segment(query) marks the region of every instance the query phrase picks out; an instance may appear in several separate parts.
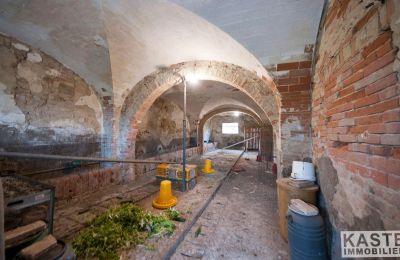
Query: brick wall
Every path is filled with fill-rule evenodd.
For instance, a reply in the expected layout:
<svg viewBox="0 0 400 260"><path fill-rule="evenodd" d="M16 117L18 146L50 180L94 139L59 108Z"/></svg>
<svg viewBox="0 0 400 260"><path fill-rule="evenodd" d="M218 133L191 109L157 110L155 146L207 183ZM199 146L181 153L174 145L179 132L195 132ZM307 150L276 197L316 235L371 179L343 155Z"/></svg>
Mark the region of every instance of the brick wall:
<svg viewBox="0 0 400 260"><path fill-rule="evenodd" d="M328 223L331 223L332 233L332 258L339 256L339 241L335 238L338 230L400 230L399 216L400 186L400 115L398 73L399 68L397 56L400 30L394 22L399 10L396 1L346 1L330 1L323 26L317 54L317 59L313 79L314 83L312 97L313 159L318 167L318 176L322 192L320 206L324 214L329 214Z"/></svg>
<svg viewBox="0 0 400 260"><path fill-rule="evenodd" d="M126 171L134 170L132 180L137 176L139 176L149 172L155 170L157 164L114 164L113 166L106 168L97 168L76 170L72 173L57 177L46 178L41 180L55 186L56 199L70 199L86 193L95 192L104 187L115 184L125 183L124 175ZM150 158L146 158L146 160L161 160L173 162L178 162L182 161L182 151L177 151L173 152L167 153ZM200 154L200 148L198 147L188 148L186 152L188 160L189 159ZM208 144L207 149L214 149L214 144Z"/></svg>
<svg viewBox="0 0 400 260"><path fill-rule="evenodd" d="M290 167L293 160L301 160L307 157L311 158L311 89L310 85L311 79L312 47L308 46L305 48L304 60L292 62L271 65L266 68L270 72L274 79L282 98L281 122L282 126L282 146L283 156L284 174L290 173Z"/></svg>
<svg viewBox="0 0 400 260"><path fill-rule="evenodd" d="M86 193L94 192L98 190L111 184L118 184L122 182L121 175L120 167L117 163L116 165L110 168L99 169L99 168L88 170L81 170L81 171L59 177L51 178L44 180L46 182L55 187L55 195L57 199L70 199Z"/></svg>

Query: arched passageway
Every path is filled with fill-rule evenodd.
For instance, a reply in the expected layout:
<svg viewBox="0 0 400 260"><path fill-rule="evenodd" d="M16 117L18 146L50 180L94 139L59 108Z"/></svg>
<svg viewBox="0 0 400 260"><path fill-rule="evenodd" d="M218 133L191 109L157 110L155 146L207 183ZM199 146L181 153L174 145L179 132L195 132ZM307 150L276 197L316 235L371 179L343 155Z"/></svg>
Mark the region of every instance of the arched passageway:
<svg viewBox="0 0 400 260"><path fill-rule="evenodd" d="M242 129L244 132L242 137L253 137L245 133L247 128L248 131L252 128L257 130L258 134L259 147L257 146L258 151L264 160L272 161L273 155L273 146L274 140L272 125L267 122L263 121L257 114L250 110L246 108L235 106L229 107L223 107L213 110L202 117L199 122L198 129L198 136L200 151L205 151L204 143L210 138L205 138L206 128L207 122L209 125L212 118L229 112L247 115L250 118L254 119L254 123L246 124L242 124L246 129ZM236 115L230 120L235 122L243 120L234 119L239 115ZM245 143L243 147L246 147Z"/></svg>
<svg viewBox="0 0 400 260"><path fill-rule="evenodd" d="M118 152L121 157L128 158L135 158L135 143L139 125L144 116L156 99L173 86L180 83L180 79L179 75L184 75L195 74L198 79L203 80L211 80L228 84L232 86L252 99L263 113L257 116L269 123L272 127L274 138L274 153L280 157L280 126L279 121L280 105L280 101L278 93L274 84L266 78L260 78L254 73L235 65L212 61L197 61L191 62L180 63L155 72L146 77L136 85L127 97L121 110L121 114L119 126L118 148Z"/></svg>

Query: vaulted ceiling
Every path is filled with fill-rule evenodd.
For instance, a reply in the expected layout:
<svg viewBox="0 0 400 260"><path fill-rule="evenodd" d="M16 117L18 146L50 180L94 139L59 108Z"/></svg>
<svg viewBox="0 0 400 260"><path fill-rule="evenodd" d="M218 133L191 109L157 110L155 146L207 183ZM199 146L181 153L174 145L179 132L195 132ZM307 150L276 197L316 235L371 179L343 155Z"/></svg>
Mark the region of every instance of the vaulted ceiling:
<svg viewBox="0 0 400 260"><path fill-rule="evenodd" d="M252 53L264 65L279 63L295 60L301 58L304 54L304 50L307 46L315 44L319 24L325 0L231 0L227 1L215 0L170 0L202 17L222 30L227 33Z"/></svg>
<svg viewBox="0 0 400 260"><path fill-rule="evenodd" d="M188 115L193 117L195 119L201 118L211 111L225 107L240 108L248 110L256 114L260 115L264 114L262 112L255 102L247 95L230 85L219 82L206 80L207 81L200 81L196 84L187 83L187 109ZM162 98L169 100L177 104L181 107L183 107L183 88L182 84L179 84L166 91L161 97Z"/></svg>
<svg viewBox="0 0 400 260"><path fill-rule="evenodd" d="M143 78L156 70L158 66L167 66L188 61L215 61L238 65L264 78L269 78L265 65L293 60L304 55L304 48L315 43L324 0L231 0L227 1L217 0L131 0L100 1L96 0L78 1L55 0L51 1L11 0L1 0L0 5L0 31L42 50L55 58L81 76L101 95L113 95L113 105L120 108L128 95ZM205 107L207 101L217 96L209 97L210 91L207 85L194 91L198 97L204 97L197 113L206 113L200 109ZM224 97L230 100L236 100L254 107L245 97L235 97L239 94L226 89L217 99Z"/></svg>

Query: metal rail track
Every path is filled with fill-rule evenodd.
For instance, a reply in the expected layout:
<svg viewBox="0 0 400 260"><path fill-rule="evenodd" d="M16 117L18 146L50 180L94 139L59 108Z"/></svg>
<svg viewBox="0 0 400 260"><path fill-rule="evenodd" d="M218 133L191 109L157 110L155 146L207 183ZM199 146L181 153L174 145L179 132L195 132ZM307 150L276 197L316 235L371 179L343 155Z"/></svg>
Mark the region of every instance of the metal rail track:
<svg viewBox="0 0 400 260"><path fill-rule="evenodd" d="M225 176L220 182L216 188L206 202L199 211L194 217L192 221L184 230L180 235L173 245L172 245L168 251L163 257L162 259L167 260L171 258L175 253L180 244L182 243L191 229L196 223L200 217L207 208L212 200L213 200L223 184L225 183L233 169L236 165L245 152L245 150L243 150L243 151L238 157L232 166L227 172Z"/></svg>

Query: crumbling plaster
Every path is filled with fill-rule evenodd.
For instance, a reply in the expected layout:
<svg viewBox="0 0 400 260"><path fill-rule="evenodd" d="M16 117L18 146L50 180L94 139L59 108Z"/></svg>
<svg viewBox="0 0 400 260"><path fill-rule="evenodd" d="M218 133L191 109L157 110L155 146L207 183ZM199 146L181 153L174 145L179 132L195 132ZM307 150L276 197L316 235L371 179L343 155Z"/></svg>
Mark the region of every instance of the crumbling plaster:
<svg viewBox="0 0 400 260"><path fill-rule="evenodd" d="M53 57L79 75L87 82L94 87L95 91L100 95L112 95L112 87L110 63L102 14L102 2L97 0L79 1L65 1L61 0L49 1L34 1L26 0L12 1L5 0L0 2L0 31L36 48Z"/></svg>
<svg viewBox="0 0 400 260"><path fill-rule="evenodd" d="M50 128L57 132L67 131L71 134L89 134L100 135L103 122L101 106L91 87L75 74L44 53L15 41L14 39L0 35L0 54L1 58L0 87L2 101L0 122L9 127L15 127L21 131L27 128Z"/></svg>
<svg viewBox="0 0 400 260"><path fill-rule="evenodd" d="M165 153L176 151L182 147L182 127L183 111L178 105L170 101L160 97L152 105L143 118L138 130L135 148L135 158L146 158L151 157ZM186 130L188 143L189 145L189 133L191 129L191 125L188 121Z"/></svg>
<svg viewBox="0 0 400 260"><path fill-rule="evenodd" d="M276 139L277 154L279 154L280 140L279 135L280 131L279 116L279 106L280 102L275 85L266 79L261 79L253 73L235 65L216 62L202 61L181 63L153 73L144 79L135 87L135 91L129 95L122 110L123 111L120 123L120 129L119 144L120 152L129 157L133 156L130 151L133 149L138 127L143 117L155 100L167 90L180 81L177 72L185 75L191 72L195 69L200 80L210 80L219 81L230 85L240 90L254 100L259 106L263 113L269 120L274 130L274 134L278 136Z"/></svg>
<svg viewBox="0 0 400 260"><path fill-rule="evenodd" d="M61 154L66 153L76 155L100 155L103 120L103 111L99 100L92 87L76 74L46 54L37 49L33 48L14 39L0 34L0 137L0 149L12 151ZM35 161L23 160L15 161L1 160L0 167L4 170L23 171L27 169L32 170L47 167L60 167L59 162L54 161L43 164L43 161Z"/></svg>

